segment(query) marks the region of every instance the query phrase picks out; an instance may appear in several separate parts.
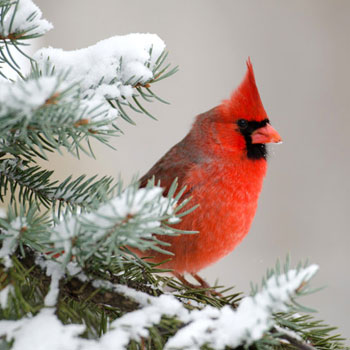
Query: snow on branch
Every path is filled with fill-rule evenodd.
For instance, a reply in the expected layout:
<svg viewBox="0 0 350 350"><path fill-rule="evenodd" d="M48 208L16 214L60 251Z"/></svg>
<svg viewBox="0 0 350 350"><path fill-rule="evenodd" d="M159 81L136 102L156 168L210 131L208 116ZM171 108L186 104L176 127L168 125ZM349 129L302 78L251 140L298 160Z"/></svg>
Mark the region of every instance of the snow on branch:
<svg viewBox="0 0 350 350"><path fill-rule="evenodd" d="M0 249L0 262L2 258L5 267L8 268L12 266L12 262L10 257L15 251L17 249L19 237L23 230L23 228L27 228L26 218L22 217L17 217L10 222L6 224L6 234L0 234L0 240L2 237L2 246Z"/></svg>
<svg viewBox="0 0 350 350"><path fill-rule="evenodd" d="M30 317L15 321L0 321L0 336L6 336L8 341L14 339L14 349L20 349L23 343L27 350L37 350L43 341L42 334L46 334L46 347L52 350L65 349L68 343L70 350L105 350L126 349L131 340L139 341L149 336L149 328L159 324L164 316L176 318L184 324L174 336L170 337L166 344L164 349L184 349L199 350L204 345L217 349L223 349L227 346L232 347L243 345L249 345L262 338L264 334L274 326L273 317L274 313L288 310L288 304L304 284L308 282L318 269L315 264L298 270L290 270L282 275L275 275L270 278L261 292L252 297L244 298L236 311L228 306L218 309L207 305L201 310L189 310L177 299L172 295L163 295L155 297L122 285L114 285L107 281L95 280L93 284L95 288L101 288L122 294L139 303L140 309L127 313L111 323L108 331L99 339L83 339L78 336L85 330L83 325L64 325L59 321L54 313L54 309L43 309L34 317Z"/></svg>
<svg viewBox="0 0 350 350"><path fill-rule="evenodd" d="M126 247L133 249L144 250L151 249L170 254L165 250L169 244L158 240L156 235L177 235L182 233L168 226L179 221L181 217L191 210L183 211L184 206L188 203L189 199L179 202L182 190L175 197L176 183L174 182L166 198L162 195L163 189L150 183L146 188L140 188L136 185L132 185L115 197L102 204L95 202L89 212L83 212L76 210L67 213L58 218L53 219L41 217L35 206L18 214L10 210L7 219L0 219L1 230L0 237L2 244L0 255L7 267L11 267L11 256L19 245L22 249L24 244L48 256L55 256L64 270L68 262L73 261L80 266L85 266L86 261L93 257L104 267L110 264L121 263L127 254ZM72 186L70 190L66 188L60 195L61 200L68 199L75 194Z"/></svg>
<svg viewBox="0 0 350 350"><path fill-rule="evenodd" d="M20 80L13 82L2 80L0 82L0 120L8 126L12 127L24 120L27 125L38 122L38 118L45 116L44 124L51 121L57 122L59 119L63 124L67 119L71 122L80 121L84 118L94 121L102 119L107 119L111 120L116 116L116 112L112 115L105 107L101 108L101 102L97 104L89 99L80 100L81 93L78 85L65 81L66 76L58 73L57 75L33 77L26 80Z"/></svg>
<svg viewBox="0 0 350 350"><path fill-rule="evenodd" d="M311 265L303 269L297 270L289 270L286 274L273 276L269 279L261 292L252 297L247 297L243 299L236 311L229 306L225 306L220 309L205 305L203 309L190 311L185 308L181 302L171 295L162 295L158 297L152 297L144 293L137 292L125 286L113 286L114 290L127 296L138 302L143 308L127 314L112 322L110 331L100 338L100 349L108 349L107 344L117 344L123 341L120 348L124 348L132 340L138 341L149 336L148 328L159 323L163 316L175 317L185 324L165 345L165 349L184 349L199 350L205 345L215 349L225 349L225 347L237 347L241 345L249 345L263 337L264 333L274 326L273 313L287 311L289 303L303 285L309 281L319 268L315 265ZM96 281L94 286L99 287L111 288L109 283Z"/></svg>
<svg viewBox="0 0 350 350"><path fill-rule="evenodd" d="M61 49L53 48L44 48L38 51L34 57L40 66L44 64L49 60L58 70L70 70L69 80L80 81L81 88L86 94L91 95L95 94L104 96L107 98L115 98L120 99L124 97L129 97L133 94L132 87L137 83L144 84L153 78L153 70L157 60L163 52L165 48L164 42L156 34L131 34L123 36L115 36L101 41L92 46L74 51L65 51Z"/></svg>
<svg viewBox="0 0 350 350"><path fill-rule="evenodd" d="M0 15L2 19L0 23L0 39L4 40L8 39L11 40L24 39L24 37L30 36L31 38L41 36L53 28L52 24L42 18L42 11L30 0L22 0L12 1L11 0L0 3Z"/></svg>
<svg viewBox="0 0 350 350"><path fill-rule="evenodd" d="M117 36L102 41L91 47L70 52L52 48L41 49L35 56L37 61L29 77L14 82L4 79L0 80L0 148L7 152L18 153L17 149L12 150L11 147L18 147L19 140L24 148L35 148L46 158L44 149L48 146L54 150L63 146L75 155L79 150L91 154L91 150L87 150L81 145L83 140L93 137L104 143L107 143L107 136L118 135L120 131L114 122L119 115L133 124L125 109L129 106L132 110L151 116L138 99L140 95L146 102L155 99L165 102L151 91L150 84L174 73L177 68L167 71L169 65L163 67L166 57L164 42L155 34L131 34L124 36ZM38 145L44 137L47 142L42 141L42 148Z"/></svg>
<svg viewBox="0 0 350 350"><path fill-rule="evenodd" d="M0 81L0 118L3 118L11 114L16 115L18 119L18 114L25 116L27 119L31 119L38 108L42 107L46 104L49 105L55 94L58 98L58 94L65 90L67 86L63 86L58 76L43 76L36 79L29 79L25 81L20 80L13 83L5 80Z"/></svg>
<svg viewBox="0 0 350 350"><path fill-rule="evenodd" d="M135 99L136 106L130 106L136 111L148 114L135 97L139 94L148 101L154 98L161 100L149 89L151 83L157 80L160 76L165 77L173 73L176 69L166 73L169 65L164 68L162 66L166 58L164 42L155 34L143 34L135 33L123 36L115 36L101 41L89 47L73 51L66 51L52 47L40 49L34 56L40 68L50 63L59 71L69 70L67 81L79 83L84 96L100 103L105 103L110 109L117 108L122 117L128 118L121 104L129 106L128 97ZM149 93L142 92L141 87L146 88Z"/></svg>
<svg viewBox="0 0 350 350"><path fill-rule="evenodd" d="M175 235L174 231L167 227L167 223L178 221L177 214L186 202L177 205L177 198L166 198L162 196L163 189L159 187L138 188L134 186L130 186L118 196L101 205L93 212L67 216L57 225L52 230L50 240L53 244L55 252L65 251L60 259L70 259L73 255L76 260L82 262L94 255L103 256L105 263L109 263L112 255L116 255L115 260L123 254L120 248L126 246L143 250L150 249L165 251L157 245L162 243L157 241L153 234L160 234Z"/></svg>
<svg viewBox="0 0 350 350"><path fill-rule="evenodd" d="M94 100L90 98L83 98L79 84L66 81L66 74L55 72L50 72L46 69L43 73L34 72L27 80L19 80L12 82L4 80L0 80L0 150L14 154L28 152L29 155L33 155L32 149L36 149L45 158L47 149L55 150L64 147L71 153L76 155L79 149L84 152L89 154L82 145L83 141L93 137L103 143L107 143L107 137L119 133L113 122L118 114L117 110L109 108L104 102Z"/></svg>
<svg viewBox="0 0 350 350"><path fill-rule="evenodd" d="M5 336L8 341L15 339L14 343L11 349L14 350L44 350L48 349L53 350L84 350L81 346L85 341L77 336L83 332L86 326L76 324L66 325L62 324L55 314L55 308L44 308L34 317L29 316L15 321L9 320L4 320L0 321L0 336Z"/></svg>
<svg viewBox="0 0 350 350"><path fill-rule="evenodd" d="M219 309L208 306L201 310L191 312L189 324L178 331L166 344L165 349L183 349L200 350L202 345L207 345L212 348L217 349L223 349L227 346L235 348L240 345L249 345L263 337L264 333L274 326L273 315L274 313L287 311L289 307L287 305L298 292L300 288L311 279L318 269L318 265L311 265L303 269L295 270L290 270L285 274L271 276L262 291L254 296L244 298L236 311L228 306Z"/></svg>

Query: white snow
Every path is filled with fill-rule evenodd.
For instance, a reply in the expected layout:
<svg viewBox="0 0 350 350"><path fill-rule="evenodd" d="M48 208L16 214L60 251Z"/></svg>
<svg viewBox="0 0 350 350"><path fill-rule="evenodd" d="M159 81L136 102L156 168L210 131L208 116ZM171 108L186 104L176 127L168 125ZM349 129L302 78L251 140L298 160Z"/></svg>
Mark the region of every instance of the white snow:
<svg viewBox="0 0 350 350"><path fill-rule="evenodd" d="M9 81L0 81L0 118L11 113L22 113L28 115L32 114L32 111L44 105L47 100L54 95L55 92L59 92L57 89L60 83L57 76L44 76L37 79L32 79L25 81L19 80L13 83Z"/></svg>
<svg viewBox="0 0 350 350"><path fill-rule="evenodd" d="M83 339L78 337L86 327L82 325L63 325L54 314L55 310L44 308L34 317L28 317L15 321L0 321L0 336L6 336L7 340L15 339L13 349L40 350L48 349L53 350L124 350L132 339L138 341L143 337L149 337L148 328L159 323L163 316L175 317L185 324L165 345L165 349L185 349L198 350L205 344L216 349L223 349L227 346L236 347L240 345L248 345L262 337L273 325L273 313L286 311L286 304L302 284L310 279L318 269L317 265L312 265L303 269L298 270L291 270L285 275L271 277L261 292L252 297L245 297L236 310L226 306L220 309L205 305L203 309L190 311L186 309L182 303L172 295L164 294L158 297L151 296L123 285L114 285L107 281L93 280L93 285L97 288L105 288L122 294L138 302L141 308L132 312L127 313L111 323L110 328L100 339Z"/></svg>
<svg viewBox="0 0 350 350"><path fill-rule="evenodd" d="M16 8L16 1L12 1L13 4L10 9L4 17L3 22L0 22L0 36L6 37L10 34L16 33L26 32L26 35L42 35L53 28L52 24L46 20L41 18L42 14L41 10L30 0L17 0L17 11ZM13 22L11 26L11 21Z"/></svg>
<svg viewBox="0 0 350 350"><path fill-rule="evenodd" d="M64 276L64 270L62 265L56 262L48 260L47 262L46 260L46 272L47 276L51 276L51 280L50 287L49 291L45 298L44 302L45 306L53 306L56 304L58 295L59 293L59 283L60 279Z"/></svg>
<svg viewBox="0 0 350 350"><path fill-rule="evenodd" d="M97 123L103 121L105 122L103 126L98 126L94 125L93 128L95 130L105 130L109 128L108 122L110 123L116 119L119 114L117 109L111 107L106 101L104 97L97 95L93 95L80 101L80 110L82 111L80 117L77 119L89 119L89 124L93 123Z"/></svg>
<svg viewBox="0 0 350 350"><path fill-rule="evenodd" d="M296 332L286 328L282 327L278 326L280 325L275 325L274 328L279 332L283 334L285 334L297 340L302 341L303 341L302 337L297 333Z"/></svg>
<svg viewBox="0 0 350 350"><path fill-rule="evenodd" d="M107 118L115 117L117 112L106 100L106 98L122 101L136 94L136 90L132 87L137 82L143 84L149 81L153 78L153 69L157 60L164 50L165 46L164 42L155 34L143 34L135 33L123 36L115 36L101 41L89 47L72 51L65 51L61 49L49 47L39 50L34 56L40 67L44 67L49 63L55 66L56 71L70 71L66 81L72 83L79 82L82 93L89 100L96 105L104 104L104 107L108 109Z"/></svg>
<svg viewBox="0 0 350 350"><path fill-rule="evenodd" d="M39 113L43 107L59 106L61 109L55 107L55 113L49 113L48 118L52 116L56 118L60 116L64 119L71 116L74 122L83 119L88 121L89 127L95 130L100 130L109 128L111 123L118 115L118 110L108 107L105 100L98 99L91 97L82 99L81 93L79 85L68 81L63 81L62 77L60 74L51 76L42 76L36 79L32 78L25 80L18 80L14 82L4 80L0 80L0 120L11 115L15 116L17 122L21 117L29 120ZM103 124L99 123L103 120Z"/></svg>
<svg viewBox="0 0 350 350"><path fill-rule="evenodd" d="M13 82L0 78L0 118L12 113L18 116L24 116L28 119L54 95L61 92L68 86L78 84L78 95L68 94L68 99L61 96L58 101L59 105L69 102L79 102L76 112L76 120L82 119L87 120L94 130L105 130L110 128L112 123L119 114L117 108L113 108L105 99L123 101L137 94L135 83L145 84L152 79L156 61L164 51L166 45L156 34L140 34L136 33L123 36L115 36L101 41L89 47L73 51L66 51L52 47L40 49L34 56L42 73L50 71L51 65L55 66L55 76L43 76L39 78ZM41 18L42 14L39 8L30 0L19 0L14 2L10 9L4 17L4 21L0 25L0 36L5 37L12 33L20 33L24 31L31 35L41 35L53 27L50 23ZM59 75L67 73L63 84Z"/></svg>
<svg viewBox="0 0 350 350"><path fill-rule="evenodd" d="M85 326L76 324L68 325L64 325L60 322L55 314L55 308L44 308L34 317L29 317L23 318L17 321L0 321L0 336L6 335L7 340L15 339L12 350L48 350L68 350L81 349L80 346L83 341L77 337L85 330Z"/></svg>
<svg viewBox="0 0 350 350"><path fill-rule="evenodd" d="M59 291L59 281L64 275L65 270L63 265L55 261L46 259L43 255L37 255L34 262L44 270L46 270L46 275L51 277L51 281L49 291L45 297L44 304L46 306L55 306L58 297Z"/></svg>
<svg viewBox="0 0 350 350"><path fill-rule="evenodd" d="M119 88L125 83L129 81L129 85L138 81L144 83L153 78L152 69L156 61L165 49L165 44L156 34L145 34L135 33L122 36L115 36L101 41L89 47L72 51L63 51L65 50L50 47L39 50L34 57L40 65L46 64L48 59L55 66L58 71L65 71L70 70L69 80L80 81L83 91L92 94L98 87L106 89L110 86L114 86L109 91L102 91L110 97L120 98L121 94ZM112 82L117 78L117 84ZM150 68L145 66L149 62ZM152 47L152 54L149 53Z"/></svg>
<svg viewBox="0 0 350 350"><path fill-rule="evenodd" d="M5 288L0 291L0 306L3 310L4 309L7 307L8 298L10 294L14 294L14 289L12 285L10 284L5 287Z"/></svg>
<svg viewBox="0 0 350 350"><path fill-rule="evenodd" d="M140 341L141 337L145 338L149 336L148 328L159 323L163 316L174 316L182 320L188 320L188 312L184 307L181 302L171 295L162 295L158 297L154 297L142 292L135 290L124 285L114 285L105 281L93 281L94 287L102 287L117 292L126 296L139 303L142 308L126 314L112 322L110 326L110 330L99 339L96 348L98 350L108 350L125 349L131 340Z"/></svg>
<svg viewBox="0 0 350 350"><path fill-rule="evenodd" d="M80 280L84 282L88 280L88 277L82 272L82 268L75 262L72 261L67 264L66 269L69 275L78 277Z"/></svg>
<svg viewBox="0 0 350 350"><path fill-rule="evenodd" d="M18 217L11 221L7 230L5 233L5 237L2 241L2 246L0 249L0 259L3 258L3 263L6 268L10 268L12 265L12 261L10 257L16 250L18 245L18 237L22 228L22 227L26 226L26 219L23 217Z"/></svg>
<svg viewBox="0 0 350 350"><path fill-rule="evenodd" d="M13 114L18 118L23 117L30 119L45 105L56 104L65 108L69 103L76 114L75 120L86 119L94 130L105 130L111 127L111 124L119 114L117 109L112 107L105 99L124 101L137 93L132 84L136 82L145 83L153 78L153 70L156 61L164 50L166 44L155 34L130 34L125 36L117 36L101 41L90 47L74 51L64 51L60 49L48 48L40 50L34 55L42 72L50 71L50 65L55 65L55 75L44 75L38 78L31 78L27 80L18 80L14 82L0 79L0 118ZM67 113L63 109L63 118ZM54 101L48 102L54 97Z"/></svg>
<svg viewBox="0 0 350 350"><path fill-rule="evenodd" d="M252 297L248 297L244 298L236 311L226 305L221 310L207 306L201 310L191 312L191 322L186 326L181 329L171 338L168 341L165 348L169 350L178 348L195 350L206 344L210 347L217 349L223 349L227 346L234 347L245 344L249 345L262 337L264 333L274 325L272 317L274 313L285 311L287 310L287 303L296 292L303 282L307 282L318 270L318 265L310 265L309 267L299 270L291 270L286 274L271 277L267 282L265 288L259 293Z"/></svg>
<svg viewBox="0 0 350 350"><path fill-rule="evenodd" d="M76 262L70 262L64 266L61 262L47 259L47 257L41 254L37 254L35 261L36 265L40 266L41 269L46 270L46 275L51 277L51 281L49 291L45 297L44 304L46 306L55 306L59 293L59 282L62 277L64 277L66 271L69 276L73 276L79 278L83 282L88 281L88 277L83 273L81 267L78 266Z"/></svg>
<svg viewBox="0 0 350 350"><path fill-rule="evenodd" d="M187 311L181 302L171 295L164 294L159 297L153 297L125 286L118 285L114 286L110 283L105 281L93 281L94 287L103 287L121 293L138 302L142 308L128 313L112 322L110 331L102 336L99 342L102 349L110 349L107 344L114 344L117 349L124 349L131 339L138 340L149 335L148 328L159 323L162 316L175 317L187 324L166 342L165 349L184 349L199 350L205 344L216 349L223 349L227 346L235 347L246 344L248 345L261 338L273 325L273 313L287 310L286 304L302 284L310 279L316 272L318 268L315 264L299 271L295 270L290 270L287 275L275 276L269 279L265 288L254 297L245 297L236 311L228 306L219 309L207 306L200 310Z"/></svg>

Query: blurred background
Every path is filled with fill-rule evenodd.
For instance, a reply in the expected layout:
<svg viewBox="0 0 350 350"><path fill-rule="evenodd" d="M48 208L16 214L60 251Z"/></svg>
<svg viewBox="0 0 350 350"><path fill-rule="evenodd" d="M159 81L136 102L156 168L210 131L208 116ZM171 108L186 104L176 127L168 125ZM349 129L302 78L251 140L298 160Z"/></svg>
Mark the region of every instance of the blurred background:
<svg viewBox="0 0 350 350"><path fill-rule="evenodd" d="M85 47L110 36L139 32L157 33L167 44L170 62L181 67L175 76L157 83L154 90L162 97L172 102L170 106L157 103L146 106L160 121L154 121L145 116L134 115L137 127L119 121L125 135L112 141L118 152L99 145L95 147L97 160L83 158L80 162L70 156L53 156L45 167L56 170L60 180L71 174L108 174L116 177L120 174L127 184L135 174L142 175L174 144L186 134L195 116L211 108L227 97L240 82L246 70L245 59L251 57L263 103L273 125L282 136L284 144L272 147L268 172L257 213L250 233L233 253L201 273L212 284L217 278L221 284L237 286L237 291L249 292L249 281L258 282L267 269L275 264L277 257L284 259L289 252L294 263L307 258L321 267L313 285L327 287L302 302L320 311L317 316L338 327L345 337L350 336L350 287L349 264L350 233L349 226L350 164L349 160L350 100L349 86L350 74L350 20L350 4L348 0L243 1L223 0L219 1L191 0L164 1L160 0L96 1L91 0L59 1L35 0L47 19L54 24L54 28L36 46L51 46L71 50Z"/></svg>

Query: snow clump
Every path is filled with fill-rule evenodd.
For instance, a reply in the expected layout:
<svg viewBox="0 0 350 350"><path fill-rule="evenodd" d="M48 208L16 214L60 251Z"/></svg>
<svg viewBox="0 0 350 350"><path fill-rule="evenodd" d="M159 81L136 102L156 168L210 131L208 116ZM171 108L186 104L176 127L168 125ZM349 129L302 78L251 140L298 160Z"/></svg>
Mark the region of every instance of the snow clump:
<svg viewBox="0 0 350 350"><path fill-rule="evenodd" d="M97 104L104 104L113 110L113 108L105 99L121 101L124 101L137 93L135 88L137 84L145 84L154 78L153 72L156 66L157 61L163 53L165 48L165 43L155 34L146 34L135 33L122 36L115 36L101 41L89 47L71 51L65 51L61 49L49 47L41 49L33 56L41 68L49 64L53 65L57 71L69 71L67 78L67 82L73 83L78 82L80 86L82 93L87 101L93 101Z"/></svg>
<svg viewBox="0 0 350 350"><path fill-rule="evenodd" d="M53 25L45 19L42 19L42 11L30 0L19 0L10 2L12 5L0 23L0 37L7 38L11 34L18 34L23 32L26 35L36 36L40 36L44 34L53 28Z"/></svg>

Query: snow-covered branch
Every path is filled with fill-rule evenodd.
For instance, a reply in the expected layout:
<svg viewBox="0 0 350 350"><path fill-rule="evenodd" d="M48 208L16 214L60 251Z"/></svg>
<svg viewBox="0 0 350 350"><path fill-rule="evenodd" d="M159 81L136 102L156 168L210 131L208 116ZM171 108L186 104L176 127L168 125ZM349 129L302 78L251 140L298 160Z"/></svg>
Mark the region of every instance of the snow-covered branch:
<svg viewBox="0 0 350 350"><path fill-rule="evenodd" d="M159 324L163 317L173 317L182 322L184 326L178 330L176 334L168 339L164 349L200 349L205 345L215 349L221 349L243 345L249 345L262 338L264 334L274 326L273 313L287 311L290 301L304 284L308 282L318 269L315 264L299 270L290 270L286 274L272 277L268 280L265 288L254 296L244 298L236 311L227 305L221 309L206 306L199 310L189 310L177 299L172 295L163 295L155 297L122 285L114 285L106 281L94 281L93 285L97 288L103 288L124 295L138 303L142 308L128 313L112 322L108 331L98 340L88 340L77 337L85 330L83 325L63 325L54 314L54 310L43 308L37 316L22 319L18 321L0 321L0 336L6 336L8 340L14 339L14 349L20 349L20 345L25 344L27 350L37 349L43 341L42 334L46 335L47 343L44 344L52 350L61 349L69 343L69 350L106 350L125 349L132 339L138 342L149 336L149 328Z"/></svg>
<svg viewBox="0 0 350 350"><path fill-rule="evenodd" d="M9 255L13 253L20 241L30 246L33 241L36 248L41 247L41 252L53 255L60 254L59 260L67 262L73 259L82 265L93 256L97 257L103 265L110 263L113 256L113 262L121 260L125 254L123 247L134 248L140 250L154 249L166 253L167 244L158 240L153 234L168 235L177 235L181 233L171 229L168 225L179 221L182 208L187 204L188 200L178 203L179 195L173 197L176 187L175 182L167 197L162 196L163 189L151 184L145 188L139 188L135 185L130 186L117 196L102 204L98 205L96 209L86 213L80 212L65 214L57 224L53 226L47 223L45 227L37 227L30 223L36 220L34 214L21 218L12 217L2 222L3 233L0 233L0 240L3 239L3 247L0 251L1 257L9 261ZM54 193L63 200L68 199L74 195L75 187L70 186L59 193L59 189ZM14 223L22 223L13 231ZM82 198L87 201L82 193Z"/></svg>
<svg viewBox="0 0 350 350"><path fill-rule="evenodd" d="M170 222L174 222L181 220L176 216L187 202L177 205L177 199L170 197L166 198L162 196L163 189L159 187L138 188L134 186L130 186L118 196L100 206L96 210L89 213L68 216L53 228L50 240L53 244L54 250L59 252L65 251L61 258L74 256L76 260L82 262L94 255L103 256L106 263L109 263L112 256L116 259L122 255L121 247L136 248L140 250L153 249L165 252L166 248L159 247L160 243L153 234L173 235L177 234L166 225Z"/></svg>
<svg viewBox="0 0 350 350"><path fill-rule="evenodd" d="M309 267L298 270L290 270L285 274L272 276L267 282L262 291L254 296L244 298L236 311L226 305L221 309L211 307L207 307L198 311L193 311L190 315L190 321L188 325L179 330L174 337L170 338L166 345L165 349L183 349L200 350L202 345L207 345L212 348L217 349L223 349L227 346L235 348L240 345L249 345L263 337L264 333L274 326L273 314L279 312L287 311L289 307L287 305L297 293L304 283L308 282L318 269L318 265L310 265Z"/></svg>
<svg viewBox="0 0 350 350"><path fill-rule="evenodd" d="M2 12L1 15L2 19L0 23L0 39L8 39L13 40L29 36L33 37L42 35L53 28L52 24L42 18L42 11L30 0L11 0L7 1L3 1L0 6Z"/></svg>
<svg viewBox="0 0 350 350"><path fill-rule="evenodd" d="M60 49L48 48L39 50L35 56L37 62L28 78L14 82L4 79L0 80L0 151L16 153L23 149L35 149L45 158L45 149L55 150L63 146L76 156L79 150L91 154L91 150L85 150L81 142L93 137L106 144L108 136L119 134L119 130L115 123L118 116L133 123L126 110L128 106L134 111L150 115L138 99L140 95L146 102L155 99L162 100L150 90L150 84L175 72L177 68L167 71L169 65L163 67L166 57L164 42L155 34L131 34L124 36L116 36L102 41L90 47L74 51L64 51Z"/></svg>
<svg viewBox="0 0 350 350"><path fill-rule="evenodd" d="M10 256L14 253L18 246L19 237L24 227L28 226L25 217L16 217L15 219L10 221L10 222L5 224L6 230L6 234L0 234L0 238L2 238L2 245L0 249L0 260L2 259L5 267L8 268L12 266L12 262Z"/></svg>
<svg viewBox="0 0 350 350"><path fill-rule="evenodd" d="M51 64L59 71L70 71L65 81L73 83L79 82L83 97L98 104L103 104L113 111L118 110L121 116L130 121L122 105L128 106L139 112L146 112L137 99L138 94L147 101L157 97L150 89L150 84L158 79L160 75L165 76L169 66L163 68L163 64L166 58L164 42L155 34L139 34L135 33L123 36L115 36L101 41L89 47L73 51L66 51L54 48L45 48L38 51L34 57L38 64L40 69L44 68L47 64ZM134 106L129 101L130 97L134 100ZM147 93L141 88L147 89Z"/></svg>
<svg viewBox="0 0 350 350"><path fill-rule="evenodd" d="M156 65L157 60L162 54L165 48L164 42L155 34L130 34L123 36L115 36L101 41L89 47L73 51L65 51L61 49L51 48L45 48L38 51L34 57L40 66L44 66L49 61L55 66L58 71L66 70L70 70L69 80L75 81L79 81L83 92L89 95L95 94L112 99L117 98L129 97L133 94L132 87L137 83L144 84L154 78L153 71Z"/></svg>
<svg viewBox="0 0 350 350"><path fill-rule="evenodd" d="M42 19L42 11L30 0L0 0L0 60L1 64L0 69L0 80L5 80L9 79L8 76L11 76L11 71L16 73L13 78L19 78L24 79L24 75L18 62L16 62L19 54L27 59L32 60L23 49L24 45L29 45L25 41L39 37L43 35L53 27L51 23L44 19ZM5 87L1 87L1 91Z"/></svg>
<svg viewBox="0 0 350 350"><path fill-rule="evenodd" d="M89 98L83 99L78 83L70 83L65 80L67 74L47 72L36 73L26 80L19 80L12 82L4 80L0 81L0 151L15 154L20 152L27 153L31 156L40 153L45 159L47 150L54 150L64 147L76 156L79 149L84 151L82 143L90 138L94 138L106 143L107 137L119 133L118 129L113 125L118 113L101 102L97 102Z"/></svg>

